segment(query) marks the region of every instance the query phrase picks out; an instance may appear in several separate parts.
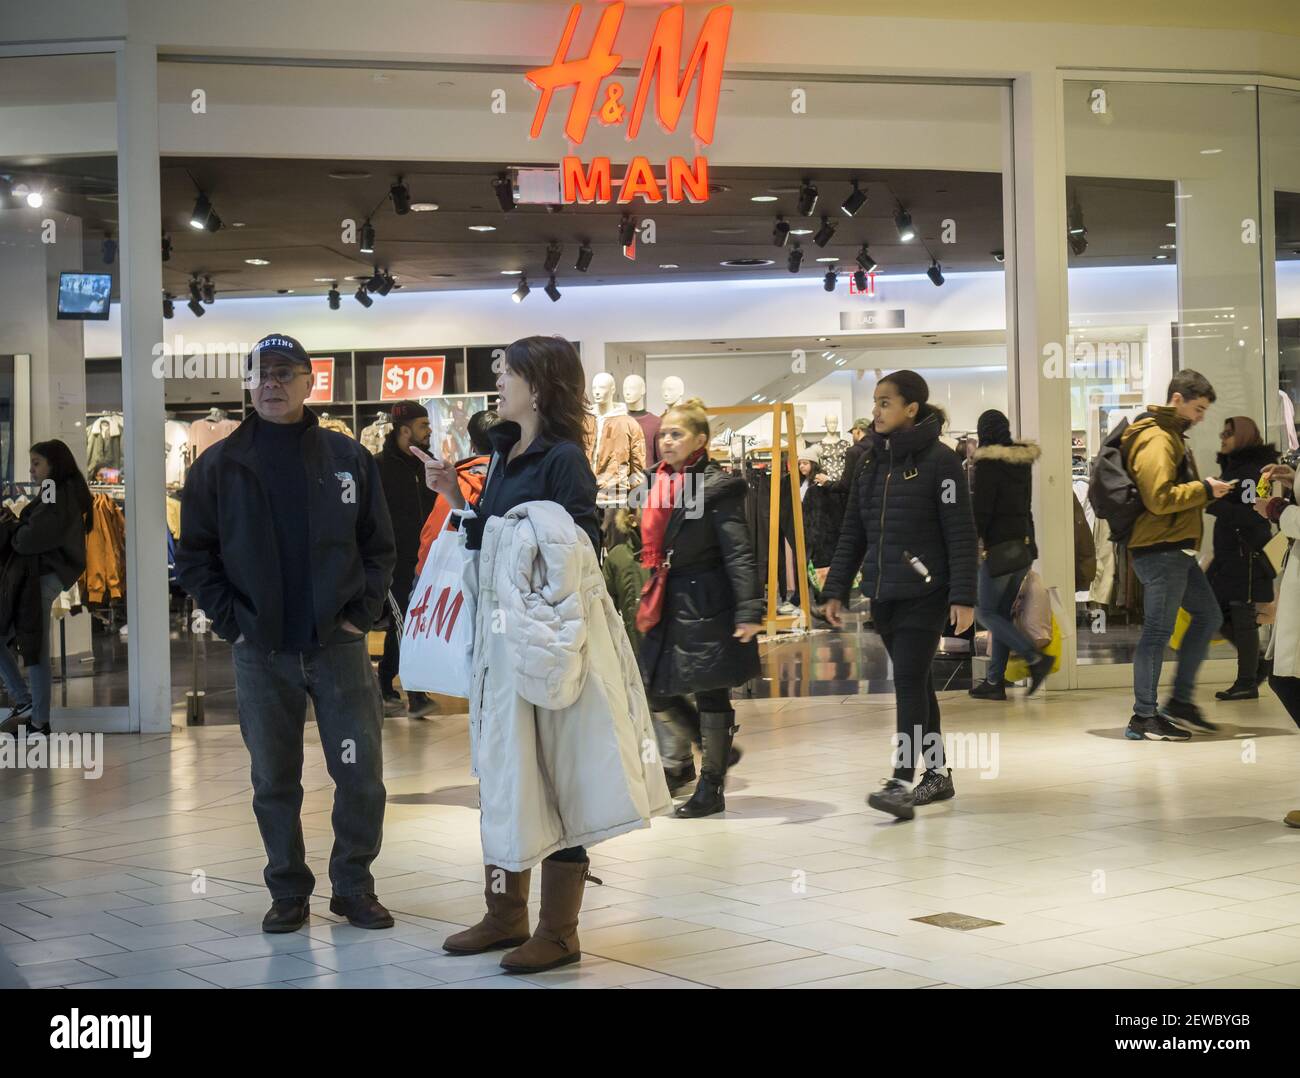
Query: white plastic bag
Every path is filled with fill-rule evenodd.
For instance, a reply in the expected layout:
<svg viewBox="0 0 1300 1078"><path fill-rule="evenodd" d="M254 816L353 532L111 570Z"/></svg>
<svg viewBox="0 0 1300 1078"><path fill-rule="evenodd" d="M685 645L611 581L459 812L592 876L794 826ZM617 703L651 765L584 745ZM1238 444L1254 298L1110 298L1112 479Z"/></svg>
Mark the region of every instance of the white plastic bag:
<svg viewBox="0 0 1300 1078"><path fill-rule="evenodd" d="M473 556L466 548L458 513L453 512L432 545L419 578L410 596L401 634L399 676L403 689L469 698L475 614L475 590L470 569Z"/></svg>
<svg viewBox="0 0 1300 1078"><path fill-rule="evenodd" d="M1049 643L1052 637L1052 617L1050 597L1038 573L1031 569L1025 576L1013 607L1013 620L1017 628L1039 648Z"/></svg>

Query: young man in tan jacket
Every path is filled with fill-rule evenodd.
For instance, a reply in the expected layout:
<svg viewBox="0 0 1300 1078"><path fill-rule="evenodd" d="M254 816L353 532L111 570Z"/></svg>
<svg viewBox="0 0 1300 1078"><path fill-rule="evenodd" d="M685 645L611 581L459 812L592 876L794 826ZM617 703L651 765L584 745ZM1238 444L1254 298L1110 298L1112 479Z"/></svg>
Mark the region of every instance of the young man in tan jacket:
<svg viewBox="0 0 1300 1078"><path fill-rule="evenodd" d="M1190 448L1186 445L1186 432L1202 420L1216 396L1209 380L1194 370L1176 373L1169 386L1166 406L1153 405L1122 434L1121 443L1129 471L1145 507L1133 526L1127 544L1135 572L1144 588L1144 624L1134 657L1134 713L1124 734L1131 740L1188 740L1190 729L1213 731L1217 727L1206 719L1193 702L1196 675L1222 619L1220 607L1198 562L1205 505L1229 492L1233 486L1216 478L1199 479ZM1181 643L1172 696L1161 706L1156 701L1164 650L1172 634L1180 606L1192 617Z"/></svg>

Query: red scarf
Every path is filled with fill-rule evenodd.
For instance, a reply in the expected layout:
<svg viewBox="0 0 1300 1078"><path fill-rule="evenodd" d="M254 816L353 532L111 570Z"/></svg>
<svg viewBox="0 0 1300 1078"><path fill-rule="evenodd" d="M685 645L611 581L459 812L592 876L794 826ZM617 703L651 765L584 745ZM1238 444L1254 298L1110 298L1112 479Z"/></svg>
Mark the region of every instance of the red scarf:
<svg viewBox="0 0 1300 1078"><path fill-rule="evenodd" d="M676 471L665 461L661 461L654 471L649 497L641 512L641 530L642 540L641 563L643 567L650 569L652 574L643 589L636 617L636 626L639 632L646 632L660 620L665 593L668 567L665 563L664 539L674 508L678 503L687 470L704 457L707 447L702 447L689 457L681 471Z"/></svg>

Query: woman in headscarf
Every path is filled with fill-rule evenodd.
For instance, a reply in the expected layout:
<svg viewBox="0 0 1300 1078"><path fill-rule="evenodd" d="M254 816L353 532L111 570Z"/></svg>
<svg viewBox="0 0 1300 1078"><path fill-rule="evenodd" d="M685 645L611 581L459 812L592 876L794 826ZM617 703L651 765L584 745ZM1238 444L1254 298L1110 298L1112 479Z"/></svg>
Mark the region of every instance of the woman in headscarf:
<svg viewBox="0 0 1300 1078"><path fill-rule="evenodd" d="M1213 561L1206 575L1223 611L1223 633L1237 651L1238 668L1236 679L1230 688L1215 693L1217 699L1226 701L1258 698L1258 686L1267 675L1261 668L1256 604L1273 601L1275 572L1263 550L1273 534L1268 522L1254 511L1255 489L1264 468L1278 461L1278 450L1263 441L1255 421L1246 416L1235 416L1226 420L1220 435L1220 451L1217 457L1221 480L1235 484L1239 490L1211 502L1205 510L1215 518L1213 537Z"/></svg>

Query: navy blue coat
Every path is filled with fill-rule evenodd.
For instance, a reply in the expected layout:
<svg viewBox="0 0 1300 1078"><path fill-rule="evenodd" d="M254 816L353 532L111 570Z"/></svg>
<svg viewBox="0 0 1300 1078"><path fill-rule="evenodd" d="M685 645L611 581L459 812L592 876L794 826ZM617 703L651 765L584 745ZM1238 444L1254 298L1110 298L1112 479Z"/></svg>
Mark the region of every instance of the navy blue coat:
<svg viewBox="0 0 1300 1078"><path fill-rule="evenodd" d="M873 600L912 600L946 589L950 605L975 606L978 550L969 489L957 454L939 441L940 417L928 410L914 427L886 438L871 432L872 445L852 485L836 552L822 593L847 603L852 582L860 567L862 574L862 594ZM904 550L921 559L932 577L927 584L904 557Z"/></svg>

